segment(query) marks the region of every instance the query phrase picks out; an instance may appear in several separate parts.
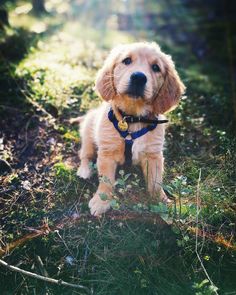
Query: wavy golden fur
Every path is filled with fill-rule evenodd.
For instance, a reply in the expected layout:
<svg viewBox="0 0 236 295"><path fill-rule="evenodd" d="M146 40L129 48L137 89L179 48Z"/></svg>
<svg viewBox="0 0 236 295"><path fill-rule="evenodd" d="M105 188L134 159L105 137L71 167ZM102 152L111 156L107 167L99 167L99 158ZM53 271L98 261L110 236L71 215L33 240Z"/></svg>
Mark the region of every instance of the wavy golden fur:
<svg viewBox="0 0 236 295"><path fill-rule="evenodd" d="M95 86L98 93L104 101L97 109L90 110L84 117L77 119L81 122L80 131L82 142L80 153L81 164L78 170L78 175L83 178L89 178L91 173L89 163L94 157L97 150L97 164L99 176L108 178L105 182L101 180L96 193L90 201L89 206L92 214L97 216L107 211L110 207L110 200L102 201L99 195L106 194L110 199L112 196L112 185L115 181L115 172L118 164L124 164L124 141L108 118L108 112L112 105L129 115L154 117L158 116L159 119L163 119L164 113L168 112L178 105L179 99L184 92L185 88L178 75L171 57L163 53L160 48L156 43L140 43L121 45L113 49L107 58L102 68L98 73ZM160 199L164 201L168 201L166 196L160 185L162 181L163 167L164 160L163 155L163 151L165 127L163 124L157 126L154 130L135 140L132 149L132 160L134 164L140 164L147 182L148 191L153 195L159 195ZM129 86L131 74L135 72L142 72L146 77L146 82L142 97L134 97L126 92ZM144 123L134 123L129 125L129 131L133 131L138 130L144 126ZM128 57L132 61L128 64L124 64L124 60ZM158 65L158 73L152 69L152 65Z"/></svg>

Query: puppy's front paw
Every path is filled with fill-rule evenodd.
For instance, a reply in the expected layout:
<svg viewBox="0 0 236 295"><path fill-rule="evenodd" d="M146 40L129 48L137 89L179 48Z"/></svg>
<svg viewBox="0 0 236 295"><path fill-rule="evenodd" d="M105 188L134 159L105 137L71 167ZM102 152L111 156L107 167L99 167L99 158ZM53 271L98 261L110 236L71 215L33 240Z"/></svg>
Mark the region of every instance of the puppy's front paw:
<svg viewBox="0 0 236 295"><path fill-rule="evenodd" d="M167 196L164 191L164 190L161 189L160 195L160 199L163 203L167 204L171 203L171 201Z"/></svg>
<svg viewBox="0 0 236 295"><path fill-rule="evenodd" d="M89 205L90 210L91 214L95 216L99 216L104 213L108 211L109 210L111 206L110 207L110 202L109 200L103 201L98 194L95 194L93 198L90 200Z"/></svg>
<svg viewBox="0 0 236 295"><path fill-rule="evenodd" d="M77 176L82 177L80 178L86 179L90 177L91 175L91 170L89 166L90 165L85 164L87 165L82 165L81 163L81 165L77 171Z"/></svg>

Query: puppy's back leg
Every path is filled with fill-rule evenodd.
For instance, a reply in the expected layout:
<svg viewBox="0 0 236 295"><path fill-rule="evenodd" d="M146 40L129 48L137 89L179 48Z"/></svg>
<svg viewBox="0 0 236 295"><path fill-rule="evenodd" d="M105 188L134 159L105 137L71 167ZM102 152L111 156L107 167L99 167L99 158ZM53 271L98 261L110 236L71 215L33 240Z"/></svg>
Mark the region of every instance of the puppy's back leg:
<svg viewBox="0 0 236 295"><path fill-rule="evenodd" d="M86 116L81 124L80 133L82 143L81 148L79 155L81 160L81 163L77 173L78 176L85 179L89 178L91 175L91 168L89 165L90 162L93 158L95 153L95 149L93 137L93 112L89 112Z"/></svg>

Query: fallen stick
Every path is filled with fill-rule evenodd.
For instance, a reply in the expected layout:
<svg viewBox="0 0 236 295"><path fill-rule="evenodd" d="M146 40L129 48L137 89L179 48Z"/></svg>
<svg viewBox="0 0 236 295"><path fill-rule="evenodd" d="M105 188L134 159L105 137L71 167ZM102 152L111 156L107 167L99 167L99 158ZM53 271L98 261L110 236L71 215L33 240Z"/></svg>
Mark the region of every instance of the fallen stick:
<svg viewBox="0 0 236 295"><path fill-rule="evenodd" d="M194 235L198 232L198 236L203 237L205 237L213 242L214 242L227 248L231 250L236 251L236 245L233 245L230 240L226 240L222 235L216 234L212 234L208 232L202 230L196 227L189 227L187 228L188 232L189 232Z"/></svg>
<svg viewBox="0 0 236 295"><path fill-rule="evenodd" d="M199 214L201 210L200 203L201 205L200 192L201 173L201 168L199 171L199 175L198 179L196 195L196 204L197 208L196 217L196 224L195 241L195 253L202 268L203 272L204 272L206 277L210 283L212 288L213 288L213 292L217 295L218 295L218 288L213 281L208 273L207 269L205 267L202 259L199 253L198 248L198 241L199 233L198 229L199 219Z"/></svg>
<svg viewBox="0 0 236 295"><path fill-rule="evenodd" d="M61 286L65 286L69 287L82 289L89 293L90 293L89 289L87 287L77 284L75 284L69 283L59 279L59 280L47 277L31 272L27 271L15 266L9 264L4 261L5 260L0 259L0 264L6 267L12 271L20 273L34 278L40 280L51 283L56 284Z"/></svg>
<svg viewBox="0 0 236 295"><path fill-rule="evenodd" d="M5 248L0 248L0 257L1 257L5 254L10 252L15 249L15 248L24 244L28 241L39 236L45 235L49 233L51 231L48 225L46 224L42 224L44 225L37 229L32 233L26 234L26 235L12 242L11 242L4 247Z"/></svg>

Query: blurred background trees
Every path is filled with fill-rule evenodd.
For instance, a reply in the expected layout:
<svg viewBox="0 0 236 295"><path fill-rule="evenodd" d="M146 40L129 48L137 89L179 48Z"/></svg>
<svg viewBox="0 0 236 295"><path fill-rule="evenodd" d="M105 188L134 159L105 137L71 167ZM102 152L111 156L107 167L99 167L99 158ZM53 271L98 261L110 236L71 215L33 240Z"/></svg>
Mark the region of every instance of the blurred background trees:
<svg viewBox="0 0 236 295"><path fill-rule="evenodd" d="M43 0L32 0L32 2L33 12L37 15L39 15L46 12L45 5L45 1Z"/></svg>
<svg viewBox="0 0 236 295"><path fill-rule="evenodd" d="M58 14L65 16L64 23L68 20L78 20L85 26L91 26L100 30L116 29L122 31L129 32L138 38L151 39L158 41L164 46L176 46L172 49L176 53L187 49L189 54L198 61L204 72L208 73L212 83L223 84L220 86L225 87L225 95L219 97L219 93L215 93L215 97L208 101L208 106L212 115L213 120L217 120L221 124L233 127L236 121L236 115L235 80L236 76L235 69L235 40L236 36L235 15L235 2L229 0L225 1L217 0L204 1L200 0L191 1L187 0L178 0L158 1L150 0L146 1L140 0L122 0L118 1L112 0L92 0L88 1L78 0L69 0L65 1L57 0L29 0L20 3L29 3L25 13L32 14L39 16L48 11L48 17L52 17ZM8 25L8 12L14 5L21 1L9 0L2 0L0 14L0 28L1 30ZM222 119L221 113L227 114L226 119ZM22 13L24 13L24 5L22 6ZM210 63L208 67L203 66Z"/></svg>

